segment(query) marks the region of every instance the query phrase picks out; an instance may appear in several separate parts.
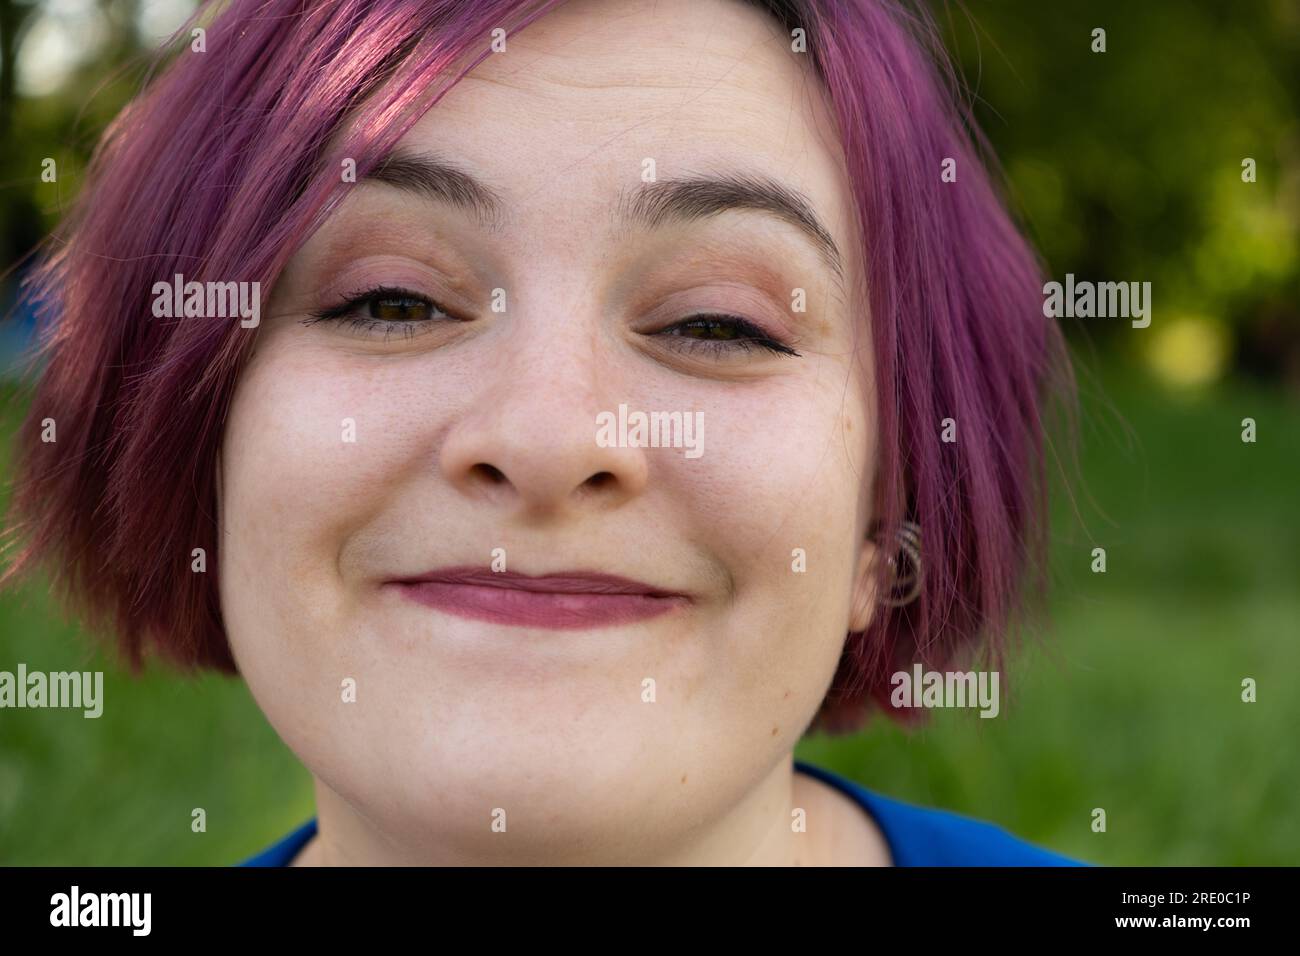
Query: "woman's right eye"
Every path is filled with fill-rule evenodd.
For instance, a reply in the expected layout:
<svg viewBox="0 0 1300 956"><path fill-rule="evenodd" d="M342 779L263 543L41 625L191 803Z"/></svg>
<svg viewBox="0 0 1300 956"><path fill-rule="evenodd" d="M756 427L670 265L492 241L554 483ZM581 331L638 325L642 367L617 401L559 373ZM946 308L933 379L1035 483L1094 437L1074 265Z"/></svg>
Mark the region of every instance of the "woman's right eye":
<svg viewBox="0 0 1300 956"><path fill-rule="evenodd" d="M399 288L379 287L350 295L338 304L312 313L304 323L327 322L338 322L349 328L364 332L386 332L385 337L395 331L408 337L418 334L419 326L443 320L453 320L452 316L437 304L422 294Z"/></svg>

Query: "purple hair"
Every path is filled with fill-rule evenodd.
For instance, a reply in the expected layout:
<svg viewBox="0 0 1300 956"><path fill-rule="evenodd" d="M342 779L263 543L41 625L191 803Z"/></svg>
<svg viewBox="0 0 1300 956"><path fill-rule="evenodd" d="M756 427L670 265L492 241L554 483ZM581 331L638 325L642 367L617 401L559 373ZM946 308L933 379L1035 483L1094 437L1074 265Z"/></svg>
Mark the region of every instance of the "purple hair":
<svg viewBox="0 0 1300 956"><path fill-rule="evenodd" d="M254 340L237 324L153 319L150 306L152 284L180 272L190 280L274 283L289 258L346 194L339 162L353 157L358 182L441 95L488 54L492 30L518 31L556 5L557 0L232 0L221 9L207 2L167 47L189 39L191 26L206 24L206 54L183 49L109 127L93 159L81 197L56 235L31 291L60 317L46 329L36 359L45 363L16 450L16 481L8 529L25 542L0 582L7 585L41 564L50 564L56 585L94 627L105 626L136 671L152 651L180 666L236 670L223 628L215 565L204 575L187 573L192 548L216 555L216 458L232 393ZM936 668L979 646L1000 657L1027 570L1040 569L1046 539L1043 404L1052 384L1069 378L1059 331L1041 312L1042 271L993 187L981 159L990 153L968 114L929 17L889 0L770 0L757 4L790 29L801 28L839 128L865 255L867 288L859 307L870 329L876 369L879 443L875 529L886 546L905 519L922 526L923 592L908 608L879 608L866 632L849 634L838 673L812 727L834 731L857 727L873 700L887 705L890 673L917 661ZM41 422L56 421L58 444L41 442ZM940 441L943 419L955 421L957 442ZM956 182L941 181L941 163L955 159ZM345 122L355 122L348 142L338 141Z"/></svg>

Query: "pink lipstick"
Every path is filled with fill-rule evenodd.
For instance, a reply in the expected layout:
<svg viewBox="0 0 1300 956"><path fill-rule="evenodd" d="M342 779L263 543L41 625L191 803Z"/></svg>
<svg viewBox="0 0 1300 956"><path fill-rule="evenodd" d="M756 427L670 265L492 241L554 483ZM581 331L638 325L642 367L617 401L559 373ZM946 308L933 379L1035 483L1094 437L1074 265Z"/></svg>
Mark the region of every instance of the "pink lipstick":
<svg viewBox="0 0 1300 956"><path fill-rule="evenodd" d="M690 603L689 596L618 576L582 571L571 571L532 577L514 572L497 572L472 566L445 568L417 576L386 582L412 601L461 617L505 625L554 629L580 629L615 626L666 614Z"/></svg>

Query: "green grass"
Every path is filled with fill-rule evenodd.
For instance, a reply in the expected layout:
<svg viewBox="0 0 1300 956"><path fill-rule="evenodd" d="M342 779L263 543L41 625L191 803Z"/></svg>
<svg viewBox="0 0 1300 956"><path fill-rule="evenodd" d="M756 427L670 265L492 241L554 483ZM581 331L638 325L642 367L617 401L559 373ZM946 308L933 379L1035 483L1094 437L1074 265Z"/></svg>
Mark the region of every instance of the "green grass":
<svg viewBox="0 0 1300 956"><path fill-rule="evenodd" d="M1099 509L1083 503L1082 527L1063 496L1056 499L1051 630L1015 662L1007 679L1015 695L996 720L939 710L927 728L907 733L880 717L853 738L812 737L800 743L797 756L848 774L884 793L994 821L1023 836L1076 857L1104 864L1294 864L1300 861L1300 822L1293 810L1300 779L1292 742L1299 724L1300 624L1300 407L1277 393L1234 383L1189 398L1168 393L1130 369L1112 368L1104 384L1111 411L1086 394L1082 475ZM0 710L0 863L57 865L222 864L238 860L277 838L312 812L310 777L269 727L241 682L213 677L187 681L156 671L135 682L97 654L74 626L63 624L40 589L0 595L0 669L104 669L108 711L96 721L69 711ZM1260 422L1258 443L1242 444L1239 421L1248 415ZM1107 574L1089 571L1092 547L1107 548ZM1258 681L1258 702L1240 702L1243 677ZM207 832L191 833L190 810L206 809ZM0 425L4 456L14 424L12 409ZM1092 832L1092 811L1106 810L1107 832Z"/></svg>

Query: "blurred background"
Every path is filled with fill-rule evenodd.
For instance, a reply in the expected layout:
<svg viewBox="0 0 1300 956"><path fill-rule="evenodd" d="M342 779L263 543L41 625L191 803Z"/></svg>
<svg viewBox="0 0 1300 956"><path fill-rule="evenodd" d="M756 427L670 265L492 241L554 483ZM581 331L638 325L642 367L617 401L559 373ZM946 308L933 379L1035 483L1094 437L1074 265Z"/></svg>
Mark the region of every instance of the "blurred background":
<svg viewBox="0 0 1300 956"><path fill-rule="evenodd" d="M984 818L1060 852L1101 864L1300 864L1300 773L1295 744L1300 717L1300 320L1300 9L1297 0L971 3L933 6L1028 228L1056 280L1151 281L1154 307L1150 328L1133 329L1126 320L1065 320L1081 385L1080 469L1054 497L1051 622L1004 677L1014 696L997 720L942 710L920 731L905 732L880 716L854 738L808 737L795 755L841 772L883 793ZM0 595L0 670L104 670L107 710L95 721L75 711L0 709L0 863L61 865L228 864L261 849L313 814L310 778L266 722L240 681L213 677L185 680L158 669L135 681L95 649L38 586ZM104 125L140 87L145 53L176 29L194 7L188 0L0 0L0 310L10 318L0 325L0 507L7 498L9 442L26 400L12 363L30 338L33 318L17 297L28 254L59 220ZM189 834L190 807L207 809L207 833ZM1091 572L1093 547L1107 548L1107 573ZM40 181L47 156L58 162L58 182ZM1092 53L1092 30L1106 29L1106 53ZM1247 676L1259 684L1256 703L1240 699ZM1107 811L1106 833L1091 830L1093 808ZM1258 423L1255 443L1240 439L1244 417ZM1256 182L1242 182L1246 158L1255 160Z"/></svg>

